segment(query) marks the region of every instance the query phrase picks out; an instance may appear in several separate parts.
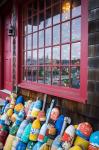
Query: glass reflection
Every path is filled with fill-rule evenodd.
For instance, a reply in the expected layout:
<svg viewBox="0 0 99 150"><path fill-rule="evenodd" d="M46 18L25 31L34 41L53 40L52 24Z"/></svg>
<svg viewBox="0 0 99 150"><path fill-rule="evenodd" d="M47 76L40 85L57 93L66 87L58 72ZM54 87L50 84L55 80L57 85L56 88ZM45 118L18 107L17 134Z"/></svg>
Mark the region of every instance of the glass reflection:
<svg viewBox="0 0 99 150"><path fill-rule="evenodd" d="M27 51L27 65L31 65L31 51Z"/></svg>
<svg viewBox="0 0 99 150"><path fill-rule="evenodd" d="M44 12L42 12L41 14L40 12L39 19L39 30L43 29L44 27Z"/></svg>
<svg viewBox="0 0 99 150"><path fill-rule="evenodd" d="M60 85L60 68L56 66L57 67L53 67L52 70L52 84L55 85Z"/></svg>
<svg viewBox="0 0 99 150"><path fill-rule="evenodd" d="M23 71L23 80L27 81L26 80L26 68L24 66Z"/></svg>
<svg viewBox="0 0 99 150"><path fill-rule="evenodd" d="M50 46L51 44L51 28L47 28L45 31L45 44L46 46Z"/></svg>
<svg viewBox="0 0 99 150"><path fill-rule="evenodd" d="M28 80L32 81L32 77L31 68L29 66L27 69L27 80Z"/></svg>
<svg viewBox="0 0 99 150"><path fill-rule="evenodd" d="M23 55L23 65L26 65L26 52L24 52Z"/></svg>
<svg viewBox="0 0 99 150"><path fill-rule="evenodd" d="M51 84L51 67L50 66L46 66L45 69L45 83L47 84Z"/></svg>
<svg viewBox="0 0 99 150"><path fill-rule="evenodd" d="M37 12L37 1L33 1L33 14L36 14Z"/></svg>
<svg viewBox="0 0 99 150"><path fill-rule="evenodd" d="M61 54L61 62L64 66L65 63L65 65L69 64L70 54L70 45L68 44L66 45L62 45Z"/></svg>
<svg viewBox="0 0 99 150"><path fill-rule="evenodd" d="M27 29L28 33L28 34L32 32L32 18L29 18L28 21L28 27L27 25L28 31Z"/></svg>
<svg viewBox="0 0 99 150"><path fill-rule="evenodd" d="M23 34L26 35L27 33L27 24L26 20L23 24Z"/></svg>
<svg viewBox="0 0 99 150"><path fill-rule="evenodd" d="M33 58L32 63L33 65L37 65L37 50L33 50Z"/></svg>
<svg viewBox="0 0 99 150"><path fill-rule="evenodd" d="M72 64L80 64L80 57L81 47L80 42L78 43L73 43L72 45L71 58Z"/></svg>
<svg viewBox="0 0 99 150"><path fill-rule="evenodd" d="M44 67L42 66L41 65L38 69L38 82L40 83L44 83Z"/></svg>
<svg viewBox="0 0 99 150"><path fill-rule="evenodd" d="M47 64L51 63L51 47L47 48L45 48L45 64Z"/></svg>
<svg viewBox="0 0 99 150"><path fill-rule="evenodd" d="M44 47L44 30L43 30L39 32L39 47Z"/></svg>
<svg viewBox="0 0 99 150"><path fill-rule="evenodd" d="M60 25L57 25L53 27L53 45L61 43L60 42Z"/></svg>
<svg viewBox="0 0 99 150"><path fill-rule="evenodd" d="M74 41L82 39L81 38L81 16L80 18L74 19L72 22L72 40Z"/></svg>
<svg viewBox="0 0 99 150"><path fill-rule="evenodd" d="M46 0L46 7L51 7L51 0Z"/></svg>
<svg viewBox="0 0 99 150"><path fill-rule="evenodd" d="M80 88L80 67L71 67L71 86L74 88Z"/></svg>
<svg viewBox="0 0 99 150"><path fill-rule="evenodd" d="M65 22L67 23L62 23L62 43L67 42L71 41L70 40L70 22Z"/></svg>
<svg viewBox="0 0 99 150"><path fill-rule="evenodd" d="M46 18L45 23L45 27L47 27L51 26L52 19L51 14L51 9L47 9L46 12Z"/></svg>
<svg viewBox="0 0 99 150"><path fill-rule="evenodd" d="M60 47L58 46L54 47L53 48L53 66L55 64L59 64L60 62Z"/></svg>
<svg viewBox="0 0 99 150"><path fill-rule="evenodd" d="M37 33L34 33L33 36L33 49L37 49Z"/></svg>
<svg viewBox="0 0 99 150"><path fill-rule="evenodd" d="M32 76L32 81L36 81L37 83L37 67L35 67L37 66L33 67Z"/></svg>
<svg viewBox="0 0 99 150"><path fill-rule="evenodd" d="M45 64L44 63L44 49L39 49L39 65Z"/></svg>
<svg viewBox="0 0 99 150"><path fill-rule="evenodd" d="M26 50L26 41L27 37L24 37L24 50Z"/></svg>
<svg viewBox="0 0 99 150"><path fill-rule="evenodd" d="M32 35L28 35L27 38L27 48L28 50L32 49Z"/></svg>
<svg viewBox="0 0 99 150"><path fill-rule="evenodd" d="M34 16L33 17L33 32L37 31L38 25L37 19L37 15L36 15Z"/></svg>
<svg viewBox="0 0 99 150"><path fill-rule="evenodd" d="M60 4L56 4L58 5L54 5L52 9L53 9L53 24L56 24L60 22Z"/></svg>
<svg viewBox="0 0 99 150"><path fill-rule="evenodd" d="M70 19L70 0L63 0L62 3L62 21L66 21L66 20Z"/></svg>
<svg viewBox="0 0 99 150"><path fill-rule="evenodd" d="M31 2L28 6L28 18L32 16L32 4Z"/></svg>
<svg viewBox="0 0 99 150"><path fill-rule="evenodd" d="M73 0L72 7L72 17L75 17L81 15L81 0Z"/></svg>
<svg viewBox="0 0 99 150"><path fill-rule="evenodd" d="M61 74L61 86L69 87L70 82L69 77L69 67L64 67L66 66L62 67Z"/></svg>

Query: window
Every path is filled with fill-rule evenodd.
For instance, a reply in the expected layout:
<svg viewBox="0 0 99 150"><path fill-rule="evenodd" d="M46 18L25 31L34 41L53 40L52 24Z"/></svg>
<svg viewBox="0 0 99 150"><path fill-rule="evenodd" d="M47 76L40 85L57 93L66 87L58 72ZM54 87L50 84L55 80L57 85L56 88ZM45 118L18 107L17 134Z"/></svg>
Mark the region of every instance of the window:
<svg viewBox="0 0 99 150"><path fill-rule="evenodd" d="M86 80L87 72L86 70L87 60L87 13L86 9L87 5L87 0L58 0L60 1L54 0L39 0L37 1L35 0L24 7L23 6L22 29L22 36L23 42L22 49L23 53L22 74L22 82L25 82L25 84L30 83L32 88L35 87L34 89L40 91L40 87L42 86L41 92L44 87L47 93L52 94L66 98L69 98L84 102L86 97L86 91L82 92L82 88L84 85L86 90ZM84 24L85 29L82 28ZM85 74L83 72L85 69ZM74 96L76 98L73 98L73 94ZM83 76L84 80L82 81ZM85 42L84 37L86 40ZM85 10L84 8L85 5ZM69 92L69 97L68 95ZM78 98L77 97L78 94Z"/></svg>

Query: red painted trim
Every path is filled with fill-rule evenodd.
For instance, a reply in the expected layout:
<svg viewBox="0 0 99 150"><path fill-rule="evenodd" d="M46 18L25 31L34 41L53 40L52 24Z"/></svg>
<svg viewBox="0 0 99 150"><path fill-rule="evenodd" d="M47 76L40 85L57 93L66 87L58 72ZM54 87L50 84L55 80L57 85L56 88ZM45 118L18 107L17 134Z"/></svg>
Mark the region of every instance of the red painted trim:
<svg viewBox="0 0 99 150"><path fill-rule="evenodd" d="M80 94L82 98L83 96L83 99L87 100L87 87L88 71L88 0L83 0L82 3L83 7L82 8L82 23L81 34L82 32L81 42L82 46L81 44L81 78L80 83L81 81L81 85Z"/></svg>

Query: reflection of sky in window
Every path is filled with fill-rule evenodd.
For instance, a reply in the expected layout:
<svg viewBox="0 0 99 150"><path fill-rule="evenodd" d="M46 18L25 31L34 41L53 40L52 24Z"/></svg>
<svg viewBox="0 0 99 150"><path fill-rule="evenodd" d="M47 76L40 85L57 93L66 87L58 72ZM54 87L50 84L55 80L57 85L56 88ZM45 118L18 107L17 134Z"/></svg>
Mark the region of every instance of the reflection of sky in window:
<svg viewBox="0 0 99 150"><path fill-rule="evenodd" d="M62 13L62 21L64 21L70 19L70 11Z"/></svg>
<svg viewBox="0 0 99 150"><path fill-rule="evenodd" d="M44 45L44 30L43 30L39 32L39 47L43 47Z"/></svg>
<svg viewBox="0 0 99 150"><path fill-rule="evenodd" d="M53 44L59 44L60 42L60 25L57 25L53 27Z"/></svg>
<svg viewBox="0 0 99 150"><path fill-rule="evenodd" d="M74 7L72 10L72 17L75 17L81 15L81 6L77 6L79 7Z"/></svg>
<svg viewBox="0 0 99 150"><path fill-rule="evenodd" d="M39 24L39 29L43 29L44 27L44 13L41 13L39 16L40 19Z"/></svg>
<svg viewBox="0 0 99 150"><path fill-rule="evenodd" d="M53 16L53 24L56 24L60 22L60 14L59 14L55 16Z"/></svg>
<svg viewBox="0 0 99 150"><path fill-rule="evenodd" d="M31 33L32 31L32 25L30 25L28 24L27 28L28 26L28 33Z"/></svg>
<svg viewBox="0 0 99 150"><path fill-rule="evenodd" d="M80 48L81 50L80 46L80 42L76 43L73 43L72 46L72 53L71 51L72 60L75 59L80 59Z"/></svg>
<svg viewBox="0 0 99 150"><path fill-rule="evenodd" d="M53 59L58 60L60 60L60 47L58 46L54 47L53 48Z"/></svg>
<svg viewBox="0 0 99 150"><path fill-rule="evenodd" d="M27 48L29 51L32 47L32 35L28 35L27 38Z"/></svg>
<svg viewBox="0 0 99 150"><path fill-rule="evenodd" d="M49 28L45 30L45 45L47 46L51 45L51 28Z"/></svg>
<svg viewBox="0 0 99 150"><path fill-rule="evenodd" d="M70 45L69 44L67 45L62 45L61 56L62 64L66 64L70 62L67 61L70 59Z"/></svg>
<svg viewBox="0 0 99 150"><path fill-rule="evenodd" d="M62 23L62 43L67 42L71 41L70 40L70 22L65 22L67 23Z"/></svg>
<svg viewBox="0 0 99 150"><path fill-rule="evenodd" d="M33 49L37 48L37 33L34 33L33 36Z"/></svg>
<svg viewBox="0 0 99 150"><path fill-rule="evenodd" d="M78 19L74 19L72 22L72 40L80 40L81 38L81 18L76 18Z"/></svg>

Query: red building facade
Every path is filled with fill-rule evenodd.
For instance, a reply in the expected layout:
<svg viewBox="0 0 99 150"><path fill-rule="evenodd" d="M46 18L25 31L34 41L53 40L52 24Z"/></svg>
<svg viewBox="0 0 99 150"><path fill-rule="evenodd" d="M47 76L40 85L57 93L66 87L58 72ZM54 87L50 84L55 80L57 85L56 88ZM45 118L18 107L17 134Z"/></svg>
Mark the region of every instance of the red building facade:
<svg viewBox="0 0 99 150"><path fill-rule="evenodd" d="M46 93L52 97L53 96L57 97L60 99L64 99L65 102L61 101L62 105L66 104L66 109L68 105L69 111L74 110L75 105L77 109L77 113L80 111L84 117L85 113L87 118L92 116L92 111L90 115L87 111L88 108L96 110L95 115L97 112L97 103L94 107L94 99L97 93L94 91L90 91L92 83L90 77L90 69L93 75L92 67L91 69L90 64L90 51L92 51L92 44L90 47L90 39L88 31L88 24L90 30L90 25L92 21L90 21L90 14L92 10L96 9L98 2L96 1L93 9L93 1L81 0L45 0L29 0L28 2L24 0L18 1L13 0L11 1L2 1L0 15L1 13L0 24L0 90L1 88L0 95L4 97L4 89L11 91L19 89L30 90L34 92ZM94 93L92 102L90 102L90 94L92 94Z"/></svg>

